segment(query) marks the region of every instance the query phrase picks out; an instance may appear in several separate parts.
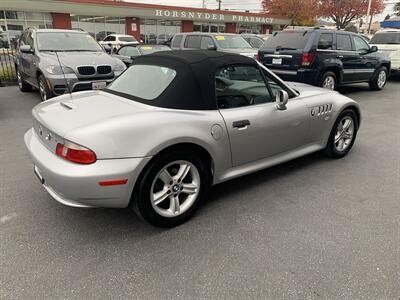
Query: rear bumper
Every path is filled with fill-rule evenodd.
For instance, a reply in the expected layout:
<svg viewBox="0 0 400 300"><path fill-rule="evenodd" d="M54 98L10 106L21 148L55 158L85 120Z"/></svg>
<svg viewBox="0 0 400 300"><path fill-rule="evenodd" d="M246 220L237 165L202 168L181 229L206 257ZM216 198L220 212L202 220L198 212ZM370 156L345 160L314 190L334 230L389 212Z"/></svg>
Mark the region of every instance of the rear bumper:
<svg viewBox="0 0 400 300"><path fill-rule="evenodd" d="M293 81L300 82L313 85L318 85L321 77L321 73L316 69L304 69L292 70L288 70L269 68L269 69L282 79L286 81Z"/></svg>
<svg viewBox="0 0 400 300"><path fill-rule="evenodd" d="M99 160L93 164L89 165L81 165L69 162L57 156L45 147L36 135L32 128L26 132L24 137L25 143L37 171L42 179L42 185L51 196L57 201L65 205L75 207L107 207L120 208L127 207L129 203L135 183L140 173L151 157L139 158L115 159ZM116 179L128 179L128 183L123 185L103 186L99 186L99 181L110 180Z"/></svg>

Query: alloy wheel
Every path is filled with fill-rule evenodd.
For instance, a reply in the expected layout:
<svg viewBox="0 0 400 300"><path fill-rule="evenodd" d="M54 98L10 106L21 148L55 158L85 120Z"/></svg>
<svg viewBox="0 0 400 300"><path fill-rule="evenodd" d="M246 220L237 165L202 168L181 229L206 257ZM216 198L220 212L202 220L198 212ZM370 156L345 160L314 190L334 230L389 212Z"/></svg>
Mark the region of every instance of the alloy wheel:
<svg viewBox="0 0 400 300"><path fill-rule="evenodd" d="M351 144L354 137L355 126L352 118L348 116L345 116L338 124L337 128L336 129L334 140L335 147L337 151L342 152L346 150Z"/></svg>
<svg viewBox="0 0 400 300"><path fill-rule="evenodd" d="M22 80L21 75L18 69L17 71L17 79L19 88L22 89Z"/></svg>
<svg viewBox="0 0 400 300"><path fill-rule="evenodd" d="M195 165L187 161L180 160L172 162L167 165L158 173L153 181L150 192L150 198L153 209L161 216L170 218L179 216L186 212L195 202L199 195L201 181L199 172Z"/></svg>
<svg viewBox="0 0 400 300"><path fill-rule="evenodd" d="M47 96L46 89L44 85L43 80L40 80L39 83L39 92L41 97L43 101L46 101L47 100Z"/></svg>
<svg viewBox="0 0 400 300"><path fill-rule="evenodd" d="M387 73L383 70L381 70L378 75L377 84L380 89L385 85L387 77L386 74Z"/></svg>
<svg viewBox="0 0 400 300"><path fill-rule="evenodd" d="M322 86L324 88L331 89L329 90L334 90L335 86L335 78L332 76L327 76L324 80Z"/></svg>

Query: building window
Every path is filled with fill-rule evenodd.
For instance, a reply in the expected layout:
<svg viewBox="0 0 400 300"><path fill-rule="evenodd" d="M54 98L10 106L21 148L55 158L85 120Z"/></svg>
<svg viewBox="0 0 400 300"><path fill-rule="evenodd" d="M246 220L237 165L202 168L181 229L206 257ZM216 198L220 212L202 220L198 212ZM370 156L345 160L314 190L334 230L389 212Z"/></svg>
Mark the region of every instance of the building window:
<svg viewBox="0 0 400 300"><path fill-rule="evenodd" d="M225 31L225 24L207 23L199 23L195 22L193 27L193 31L196 32L207 32L220 33L224 33Z"/></svg>
<svg viewBox="0 0 400 300"><path fill-rule="evenodd" d="M121 17L95 16L85 16L71 15L71 19L72 29L86 31L98 41L103 40L107 35L114 34L125 34L126 32L125 18Z"/></svg>
<svg viewBox="0 0 400 300"><path fill-rule="evenodd" d="M259 24L254 24L238 23L237 26L237 33L246 33L261 34L262 32L262 26Z"/></svg>
<svg viewBox="0 0 400 300"><path fill-rule="evenodd" d="M140 29L142 42L148 44L162 44L172 38L174 34L181 32L181 25L182 27L181 21L160 20L141 18L141 24Z"/></svg>
<svg viewBox="0 0 400 300"><path fill-rule="evenodd" d="M52 19L51 14L47 13L22 12L16 11L0 11L0 48L4 48L15 47L17 41L23 30L29 27L35 27L40 29L47 28L52 28Z"/></svg>

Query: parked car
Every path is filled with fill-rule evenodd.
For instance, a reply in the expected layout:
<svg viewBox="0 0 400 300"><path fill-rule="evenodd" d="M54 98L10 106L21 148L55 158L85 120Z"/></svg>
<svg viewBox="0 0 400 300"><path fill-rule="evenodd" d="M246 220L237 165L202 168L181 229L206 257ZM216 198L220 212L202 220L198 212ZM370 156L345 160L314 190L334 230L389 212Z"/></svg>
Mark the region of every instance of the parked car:
<svg viewBox="0 0 400 300"><path fill-rule="evenodd" d="M360 123L360 108L356 102L338 93L298 83L287 84L255 60L241 55L203 50L190 51L164 51L138 57L128 69L104 90L77 93L39 104L33 110L33 127L25 135L25 143L34 163L34 171L40 182L54 199L66 205L77 207L130 207L151 224L158 226L176 226L191 217L200 204L210 186L320 150L335 158L344 157L352 148Z"/></svg>
<svg viewBox="0 0 400 300"><path fill-rule="evenodd" d="M64 93L103 88L127 68L119 59L112 57L105 53L101 47L87 32L68 30L46 29L37 29L31 28L24 31L19 41L15 62L16 66L18 83L19 87L22 92L28 92L32 90L32 87L38 88L43 101Z"/></svg>
<svg viewBox="0 0 400 300"><path fill-rule="evenodd" d="M400 73L400 29L388 29L379 31L374 35L370 41L371 48L374 46L379 47L379 52L385 53L390 57L391 61L391 71L393 72Z"/></svg>
<svg viewBox="0 0 400 300"><path fill-rule="evenodd" d="M160 34L157 36L156 43L156 44L160 44L161 45L170 40L172 36L167 34Z"/></svg>
<svg viewBox="0 0 400 300"><path fill-rule="evenodd" d="M104 38L104 40L99 42L100 45L106 45L110 46L113 53L117 51L121 46L129 44L139 44L139 43L134 36L129 35L117 34L111 34Z"/></svg>
<svg viewBox="0 0 400 300"><path fill-rule="evenodd" d="M112 35L117 33L110 31L101 31L96 34L96 40L99 41L103 41L107 36Z"/></svg>
<svg viewBox="0 0 400 300"><path fill-rule="evenodd" d="M257 50L253 49L251 45L241 36L237 34L211 33L192 32L190 33L183 33L175 34L172 40L171 45L171 49L176 50L180 49L182 50L205 49L231 53L235 53L254 58L257 54Z"/></svg>
<svg viewBox="0 0 400 300"><path fill-rule="evenodd" d="M263 64L285 80L290 80L302 82L324 87L330 89L335 89L341 85L362 82L367 82L372 90L379 90L384 87L391 69L390 59L385 55L378 53L376 46L370 47L366 41L357 34L349 32L323 29L311 29L309 30L295 30L276 32L266 41L259 51L258 58Z"/></svg>
<svg viewBox="0 0 400 300"><path fill-rule="evenodd" d="M163 45L145 45L142 44L138 45L126 45L120 48L113 56L118 58L128 66L132 64L133 60L137 57L142 55L146 55L161 51L170 51L172 50L168 47Z"/></svg>
<svg viewBox="0 0 400 300"><path fill-rule="evenodd" d="M244 33L240 35L253 47L253 48L258 49L263 45L264 41L264 40L261 36L254 34L253 34Z"/></svg>

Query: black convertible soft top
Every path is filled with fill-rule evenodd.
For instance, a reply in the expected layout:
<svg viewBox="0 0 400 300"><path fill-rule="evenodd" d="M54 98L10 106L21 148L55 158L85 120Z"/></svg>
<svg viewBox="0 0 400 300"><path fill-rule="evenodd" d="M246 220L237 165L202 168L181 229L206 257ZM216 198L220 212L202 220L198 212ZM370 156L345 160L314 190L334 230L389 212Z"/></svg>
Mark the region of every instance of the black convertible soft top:
<svg viewBox="0 0 400 300"><path fill-rule="evenodd" d="M228 65L239 65L243 64L250 65L258 65L254 59L242 55L226 53L209 50L176 50L174 51L164 51L138 57L134 60L133 65L154 65L166 67L176 70L177 74L175 78L164 92L150 103L147 101L142 101L148 104L167 108L191 110L210 110L217 109L215 90L215 75L218 68ZM135 100L142 102L140 98Z"/></svg>

